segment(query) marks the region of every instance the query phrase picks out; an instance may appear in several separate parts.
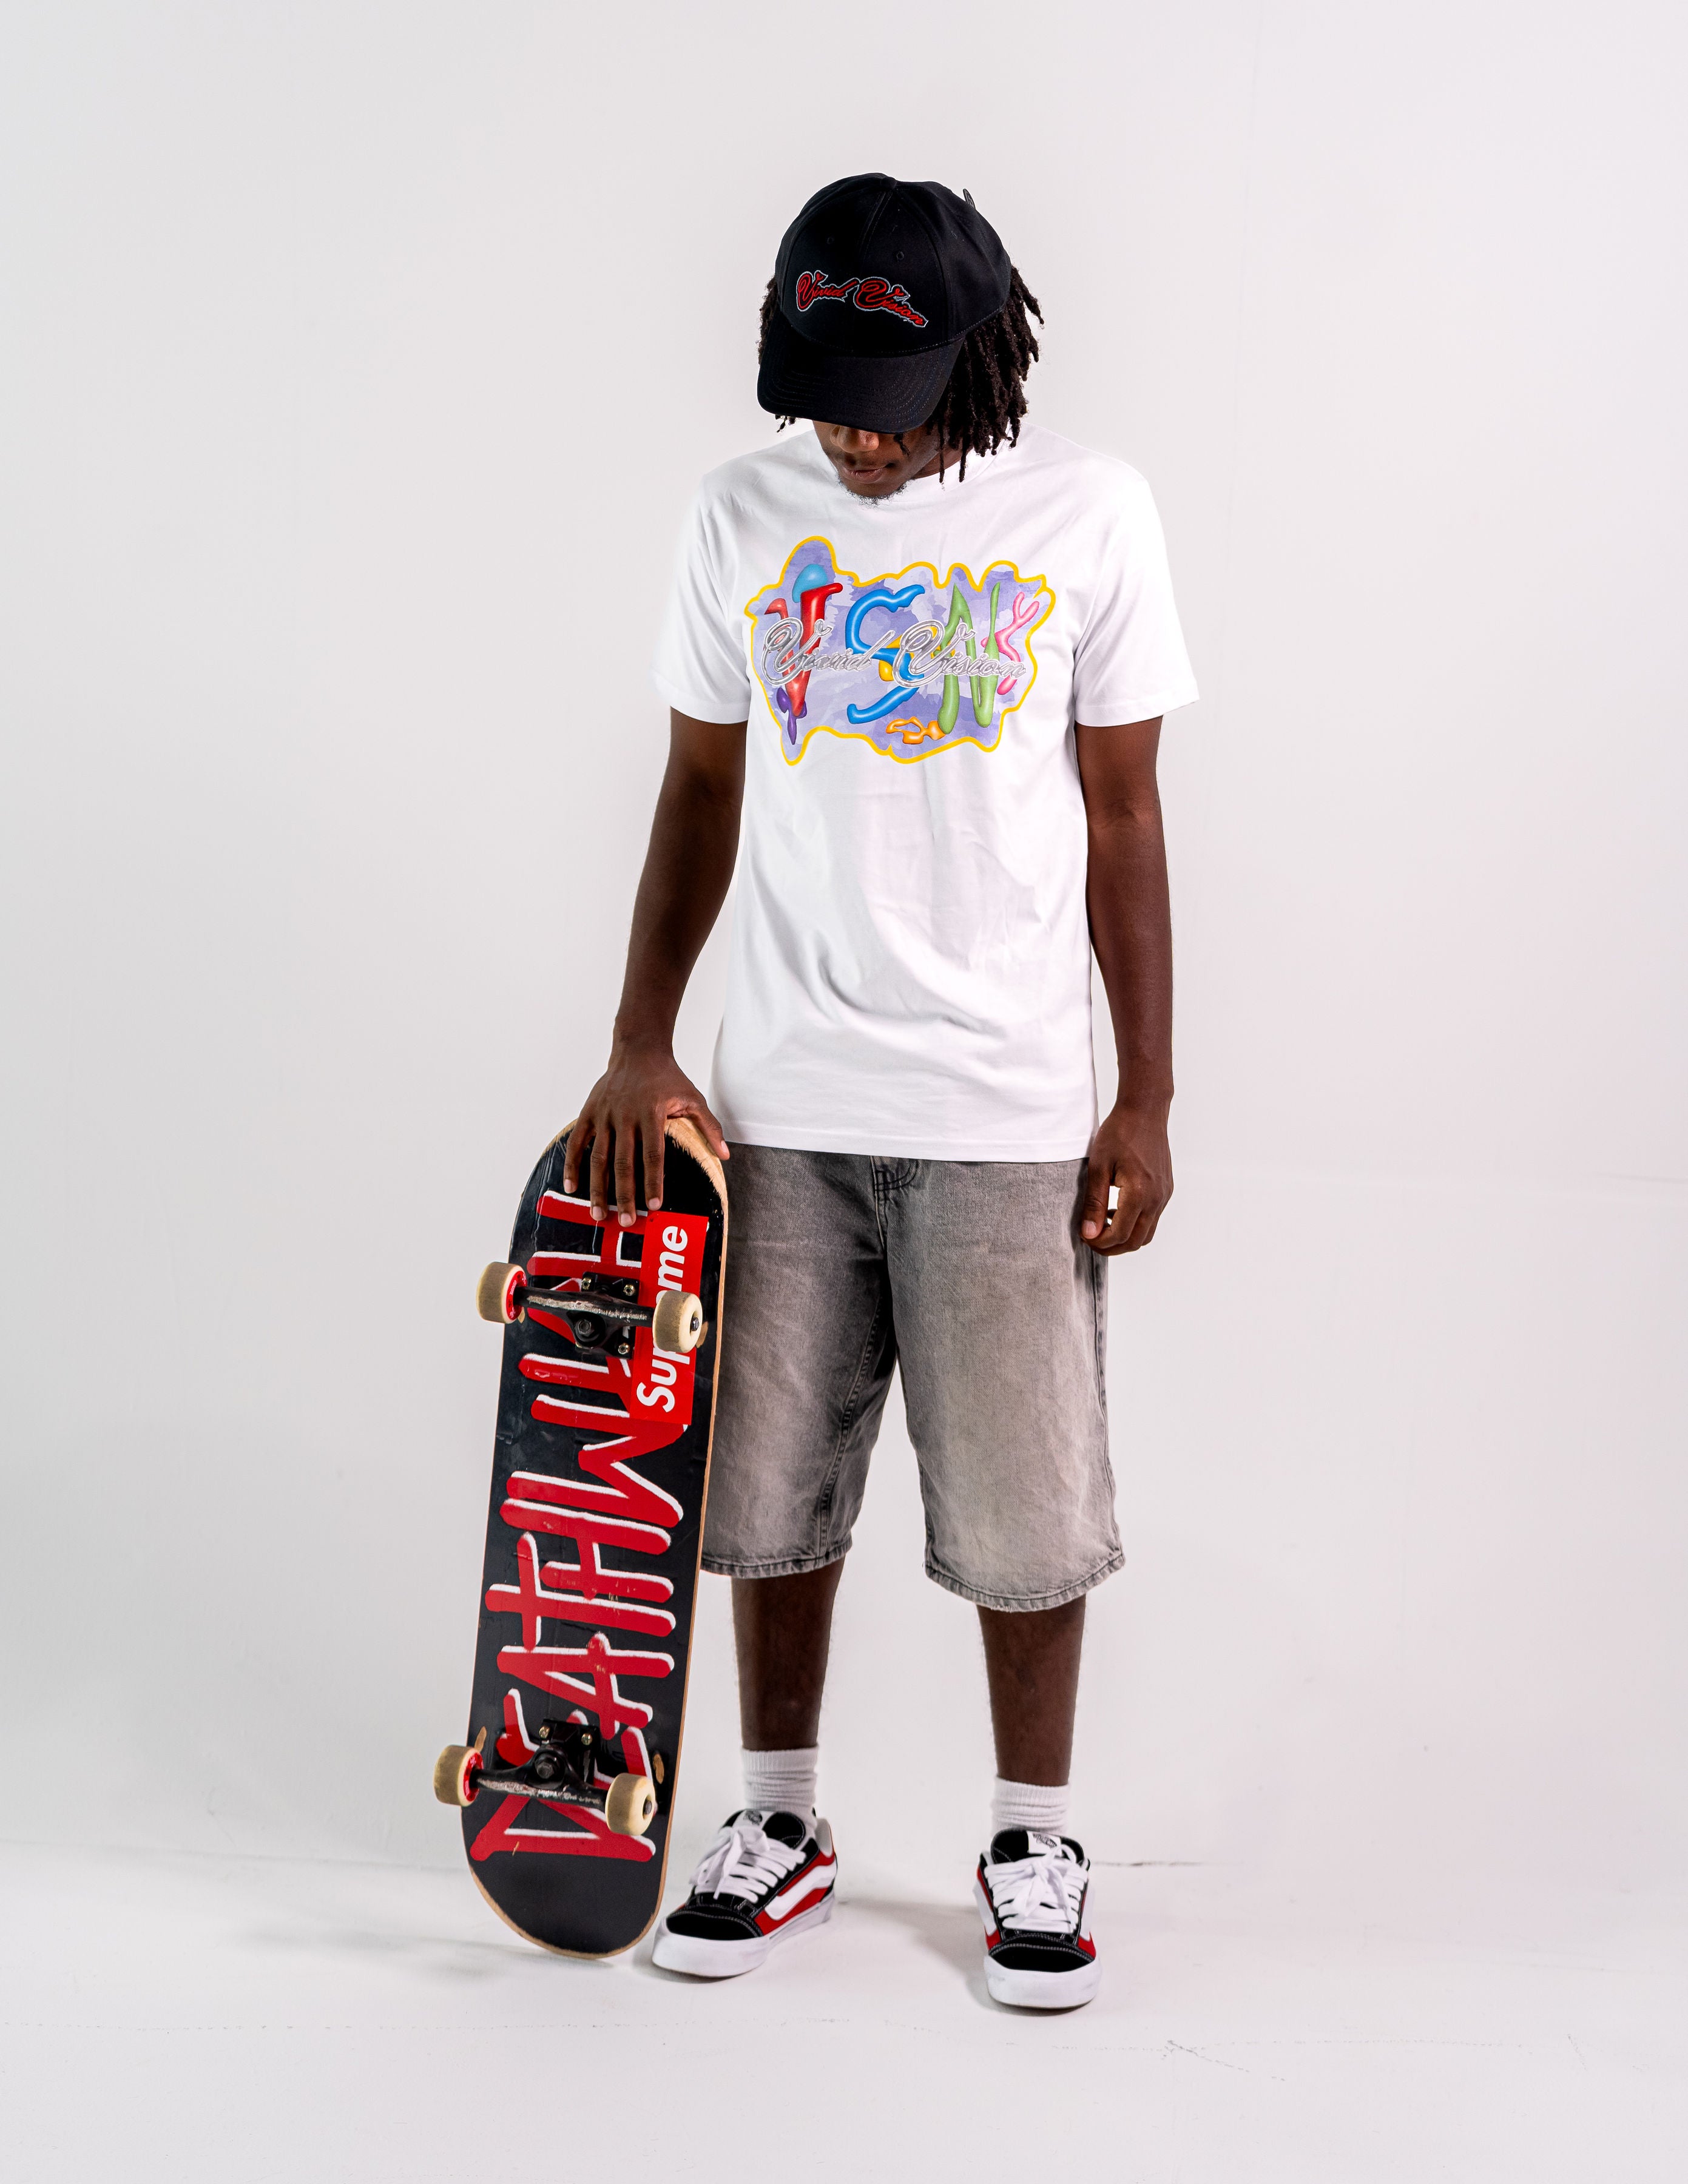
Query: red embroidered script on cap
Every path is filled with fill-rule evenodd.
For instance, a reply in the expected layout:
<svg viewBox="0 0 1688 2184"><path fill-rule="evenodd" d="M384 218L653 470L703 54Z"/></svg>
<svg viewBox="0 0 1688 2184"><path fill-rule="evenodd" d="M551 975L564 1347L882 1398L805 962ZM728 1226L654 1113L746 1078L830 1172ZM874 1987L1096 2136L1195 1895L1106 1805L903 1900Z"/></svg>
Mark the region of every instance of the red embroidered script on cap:
<svg viewBox="0 0 1688 2184"><path fill-rule="evenodd" d="M855 308L865 311L883 310L892 313L916 327L924 327L928 320L912 306L906 287L877 276L861 276L839 283L829 283L823 272L803 272L798 277L795 293L799 310L805 311L816 303L827 301L853 302Z"/></svg>

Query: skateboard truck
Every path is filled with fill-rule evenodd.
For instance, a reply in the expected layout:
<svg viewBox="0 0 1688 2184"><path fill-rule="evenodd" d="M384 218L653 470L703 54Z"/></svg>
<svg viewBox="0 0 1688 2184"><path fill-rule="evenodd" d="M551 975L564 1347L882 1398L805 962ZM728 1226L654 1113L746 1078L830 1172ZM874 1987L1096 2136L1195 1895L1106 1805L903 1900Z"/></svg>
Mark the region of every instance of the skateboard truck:
<svg viewBox="0 0 1688 2184"><path fill-rule="evenodd" d="M441 1752L433 1771L434 1793L442 1803L465 1808L483 1792L502 1797L515 1795L601 1812L613 1833L643 1836L657 1810L654 1784L643 1774L616 1772L606 1786L595 1780L599 1737L588 1724L548 1718L538 1725L535 1752L521 1768L487 1768L484 1760L485 1730L473 1746L448 1745Z"/></svg>
<svg viewBox="0 0 1688 2184"><path fill-rule="evenodd" d="M654 1306L639 1303L638 1280L586 1273L561 1286L543 1287L532 1284L520 1264L494 1262L486 1267L477 1284L476 1305L481 1317L496 1324L521 1322L533 1307L565 1322L578 1346L627 1360L632 1356L635 1331L649 1326L656 1348L671 1355L685 1355L694 1350L707 1331L698 1297L677 1290L663 1290Z"/></svg>

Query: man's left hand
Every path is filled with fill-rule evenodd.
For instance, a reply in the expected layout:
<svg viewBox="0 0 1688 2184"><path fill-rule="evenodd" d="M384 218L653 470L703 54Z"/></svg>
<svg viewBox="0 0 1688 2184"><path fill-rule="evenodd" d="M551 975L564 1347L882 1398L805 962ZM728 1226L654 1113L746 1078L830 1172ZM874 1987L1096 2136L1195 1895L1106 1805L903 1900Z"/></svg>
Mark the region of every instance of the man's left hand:
<svg viewBox="0 0 1688 2184"><path fill-rule="evenodd" d="M1091 1146L1081 1228L1082 1237L1099 1255L1108 1256L1138 1250L1150 1243L1173 1187L1165 1106L1138 1109L1121 1101L1100 1123ZM1111 1214L1108 1209L1110 1190L1117 1188L1117 1201Z"/></svg>

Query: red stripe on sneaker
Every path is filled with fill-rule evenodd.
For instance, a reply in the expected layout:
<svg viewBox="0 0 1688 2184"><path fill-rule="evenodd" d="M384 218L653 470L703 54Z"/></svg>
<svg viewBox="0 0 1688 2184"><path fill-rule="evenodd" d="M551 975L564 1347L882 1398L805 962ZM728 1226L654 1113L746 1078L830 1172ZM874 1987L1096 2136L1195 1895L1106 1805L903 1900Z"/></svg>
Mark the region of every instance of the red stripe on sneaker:
<svg viewBox="0 0 1688 2184"><path fill-rule="evenodd" d="M757 1916L756 1924L762 1934L771 1933L784 1925L795 1912L810 1906L831 1887L835 1870L836 1855L822 1856L818 1853L787 1883Z"/></svg>

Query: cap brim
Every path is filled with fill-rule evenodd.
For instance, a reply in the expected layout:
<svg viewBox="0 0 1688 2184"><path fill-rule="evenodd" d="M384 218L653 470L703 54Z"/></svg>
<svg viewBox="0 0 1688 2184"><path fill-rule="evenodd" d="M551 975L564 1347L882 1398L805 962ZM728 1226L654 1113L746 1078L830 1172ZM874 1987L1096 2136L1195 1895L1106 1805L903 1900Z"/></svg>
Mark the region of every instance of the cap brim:
<svg viewBox="0 0 1688 2184"><path fill-rule="evenodd" d="M966 335L940 348L905 356L872 357L838 354L804 339L777 311L769 324L757 384L757 402L767 411L879 432L900 433L925 424L934 412Z"/></svg>

